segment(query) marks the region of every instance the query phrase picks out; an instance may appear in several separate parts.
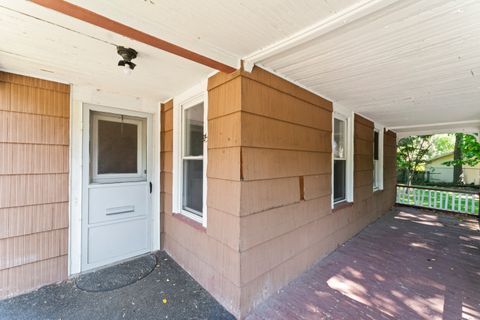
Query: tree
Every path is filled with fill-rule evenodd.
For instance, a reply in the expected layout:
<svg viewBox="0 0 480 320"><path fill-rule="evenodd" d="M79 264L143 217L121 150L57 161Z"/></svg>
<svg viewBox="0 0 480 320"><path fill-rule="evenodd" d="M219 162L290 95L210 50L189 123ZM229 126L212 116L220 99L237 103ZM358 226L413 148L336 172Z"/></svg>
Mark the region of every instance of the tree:
<svg viewBox="0 0 480 320"><path fill-rule="evenodd" d="M428 158L431 156L432 151L432 145L434 140L431 135L426 135L424 136L411 136L403 138L398 142L397 149L397 168L406 170L407 176L407 184L411 186L415 172L419 170L421 166L423 166Z"/></svg>
<svg viewBox="0 0 480 320"><path fill-rule="evenodd" d="M477 140L478 135L464 134L461 144L461 151L462 155L461 159L455 159L452 161L448 161L444 163L445 165L452 166L456 164L466 165L470 166L474 166L480 163L480 144Z"/></svg>
<svg viewBox="0 0 480 320"><path fill-rule="evenodd" d="M463 171L462 162L461 160L463 159L462 155L463 133L456 133L455 136L454 156L453 173L453 183L456 184L463 184Z"/></svg>

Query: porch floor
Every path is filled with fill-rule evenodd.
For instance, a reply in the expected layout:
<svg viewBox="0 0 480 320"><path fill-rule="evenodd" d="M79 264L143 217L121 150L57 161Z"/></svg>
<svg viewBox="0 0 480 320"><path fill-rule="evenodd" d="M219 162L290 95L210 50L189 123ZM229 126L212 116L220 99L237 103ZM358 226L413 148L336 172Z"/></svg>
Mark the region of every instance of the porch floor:
<svg viewBox="0 0 480 320"><path fill-rule="evenodd" d="M19 320L23 319L73 319L77 320L118 319L235 319L218 302L165 253L158 253L158 263L155 269L146 277L130 285L110 291L98 292L87 292L76 288L75 283L69 282L47 286L31 293L0 301L0 320L9 319ZM105 270L111 269L114 273L114 267Z"/></svg>
<svg viewBox="0 0 480 320"><path fill-rule="evenodd" d="M429 319L480 319L480 233L477 219L442 214L402 207L398 207L395 211L383 217L314 266L285 288L255 309L246 319Z"/></svg>

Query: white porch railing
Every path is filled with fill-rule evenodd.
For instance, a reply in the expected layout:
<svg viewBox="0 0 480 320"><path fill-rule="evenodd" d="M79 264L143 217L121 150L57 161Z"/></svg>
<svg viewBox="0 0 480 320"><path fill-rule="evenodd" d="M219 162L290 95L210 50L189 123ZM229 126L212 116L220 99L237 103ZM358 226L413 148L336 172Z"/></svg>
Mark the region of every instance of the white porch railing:
<svg viewBox="0 0 480 320"><path fill-rule="evenodd" d="M397 185L396 202L400 204L422 207L448 211L479 215L479 199L480 193L478 192L450 189L446 189L430 187L409 186L403 185Z"/></svg>

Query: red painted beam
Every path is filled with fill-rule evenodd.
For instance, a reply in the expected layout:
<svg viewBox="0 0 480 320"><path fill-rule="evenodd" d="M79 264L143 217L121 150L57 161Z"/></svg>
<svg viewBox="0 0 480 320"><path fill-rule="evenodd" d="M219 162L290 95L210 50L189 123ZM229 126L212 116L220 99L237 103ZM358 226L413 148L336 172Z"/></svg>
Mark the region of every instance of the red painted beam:
<svg viewBox="0 0 480 320"><path fill-rule="evenodd" d="M227 65L194 52L138 30L113 20L106 17L63 0L31 0L32 2L44 7L64 14L69 16L132 39L146 44L187 59L217 70L228 73L235 71L235 68Z"/></svg>

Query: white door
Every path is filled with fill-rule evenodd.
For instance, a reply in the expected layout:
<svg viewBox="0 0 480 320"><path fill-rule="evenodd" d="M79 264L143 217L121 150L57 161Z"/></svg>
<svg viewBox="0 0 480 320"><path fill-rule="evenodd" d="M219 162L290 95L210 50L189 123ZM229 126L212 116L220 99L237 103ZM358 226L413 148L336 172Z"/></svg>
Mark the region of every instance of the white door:
<svg viewBox="0 0 480 320"><path fill-rule="evenodd" d="M85 184L82 223L82 271L87 270L112 263L150 251L151 241L150 214L150 202L152 187L149 178L147 159L151 152L148 148L147 138L149 130L148 116L130 112L127 114L96 111L92 108L88 108L84 115L88 121L88 125L84 127L85 140L83 161L84 169L84 180Z"/></svg>

